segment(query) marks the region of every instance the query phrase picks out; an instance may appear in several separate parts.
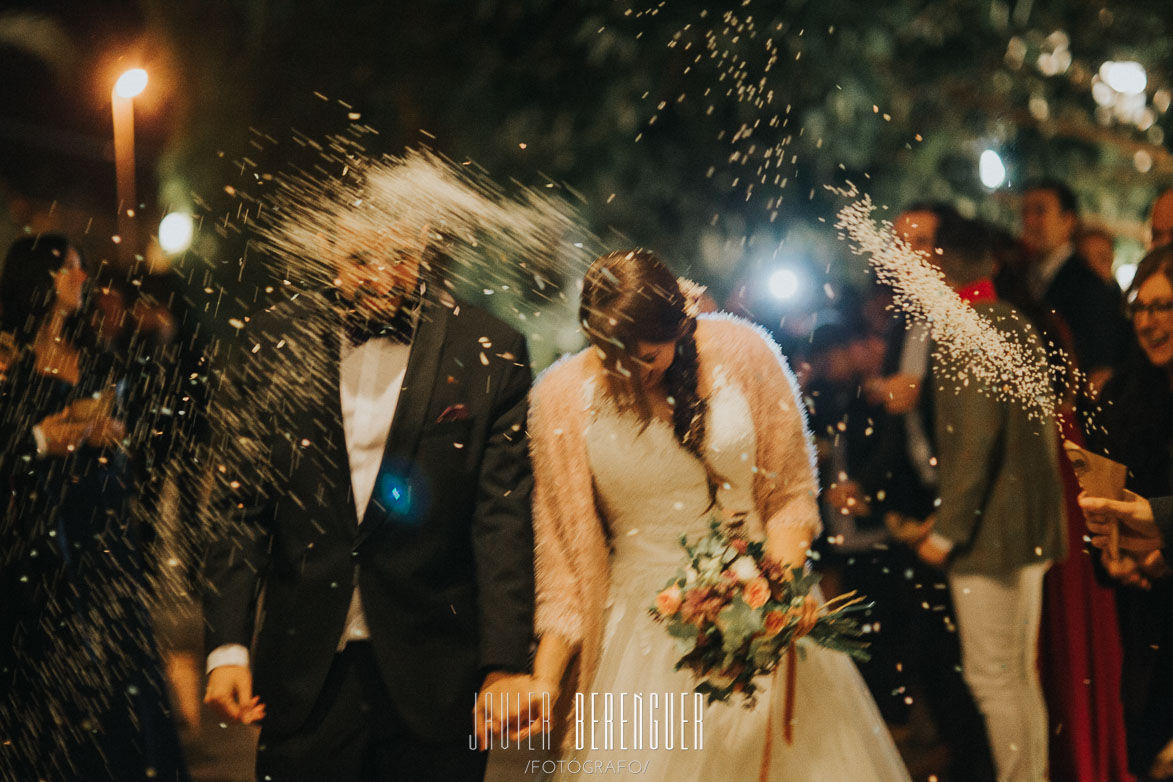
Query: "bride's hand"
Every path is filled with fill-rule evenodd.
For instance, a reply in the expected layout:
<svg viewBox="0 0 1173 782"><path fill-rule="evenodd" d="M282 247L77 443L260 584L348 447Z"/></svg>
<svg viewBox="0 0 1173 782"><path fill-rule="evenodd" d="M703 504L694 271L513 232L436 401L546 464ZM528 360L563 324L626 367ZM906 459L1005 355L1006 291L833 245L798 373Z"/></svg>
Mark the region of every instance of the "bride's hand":
<svg viewBox="0 0 1173 782"><path fill-rule="evenodd" d="M766 556L771 560L781 566L786 576L790 577L793 568L804 568L811 544L809 532L797 527L782 527L768 531L766 543Z"/></svg>
<svg viewBox="0 0 1173 782"><path fill-rule="evenodd" d="M548 732L553 723L553 710L560 694L560 686L556 683L542 680L536 677L531 679L530 701L529 705L530 713L519 715L516 728L511 728L509 732L510 738L514 741L521 741L534 732L543 733ZM532 713L536 703L538 709L537 714Z"/></svg>

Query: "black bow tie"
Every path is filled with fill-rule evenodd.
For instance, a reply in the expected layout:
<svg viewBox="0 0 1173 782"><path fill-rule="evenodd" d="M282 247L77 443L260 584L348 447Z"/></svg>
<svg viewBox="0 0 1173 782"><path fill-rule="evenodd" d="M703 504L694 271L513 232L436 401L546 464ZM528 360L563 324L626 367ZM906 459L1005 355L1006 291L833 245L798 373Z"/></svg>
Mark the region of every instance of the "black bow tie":
<svg viewBox="0 0 1173 782"><path fill-rule="evenodd" d="M414 330L414 309L402 306L394 314L383 318L374 318L366 317L354 312L348 313L343 324L345 333L352 347L357 347L374 338L385 338L400 344L410 344Z"/></svg>

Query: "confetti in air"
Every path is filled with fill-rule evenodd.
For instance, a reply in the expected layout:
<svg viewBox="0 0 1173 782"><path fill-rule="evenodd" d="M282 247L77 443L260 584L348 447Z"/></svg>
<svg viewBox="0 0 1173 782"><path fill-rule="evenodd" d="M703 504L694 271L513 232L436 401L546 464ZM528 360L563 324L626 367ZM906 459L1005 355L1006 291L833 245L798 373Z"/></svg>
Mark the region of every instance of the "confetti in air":
<svg viewBox="0 0 1173 782"><path fill-rule="evenodd" d="M418 256L442 290L438 300L458 314L462 301L477 301L532 335L554 325L539 317L551 301L569 301L559 284L565 270L585 267L599 245L580 225L575 212L549 188L504 190L468 163L461 165L427 152L409 152L400 157L372 156L361 145L373 131L355 125L322 143L299 137L298 142L319 154L311 167L265 174L250 159L241 160L241 181L223 188L232 206L204 223L222 239L247 238L235 278L218 284L209 270L233 261L218 258L190 272L207 297L205 312L222 338L189 365L137 333L129 336L133 349L115 377L129 393L126 451L146 469L150 500L113 514L83 508L96 542L74 555L73 566L88 575L83 583L49 579L59 553L51 529L5 549L2 570L45 605L42 616L54 625L41 646L18 649L20 675L36 682L36 705L14 697L0 698L0 779L25 778L19 770L51 741L83 742L128 697L163 703L166 683L141 671L158 671L158 654L148 610L163 603L172 615L195 612L201 586L193 576L210 537L244 540L251 534L237 512L282 486L282 501L310 506L336 497L332 485L290 486L280 478L297 459L346 459L336 410L321 411L302 431L284 413L314 403L337 374L336 356L325 346L342 338L341 313L327 307L277 337L255 329L261 309L303 301L324 302L341 266L357 264L394 265L407 256ZM5 431L26 431L57 408L54 400L21 397L5 408ZM154 567L149 574L126 560L140 528L158 537L148 553ZM482 364L514 362L517 357L484 339L479 356ZM244 353L264 356L239 378L232 373ZM64 767L48 769L54 776L75 776Z"/></svg>
<svg viewBox="0 0 1173 782"><path fill-rule="evenodd" d="M567 297L555 283L564 268L584 265L595 243L579 226L572 211L562 200L530 189L511 196L467 165L459 165L428 152L411 151L400 157L370 157L356 141L363 135L352 126L352 132L330 139L314 172L278 175L260 198L236 190L252 216L245 222L258 260L283 276L281 300L319 303L306 310L316 314L277 336L239 320L241 337L235 349L256 356L245 375L220 384L210 417L222 447L212 469L219 492L248 506L265 486L284 486L278 473L290 458L330 460L346 457L335 437L342 429L337 410L317 411L310 431L282 431L277 450L249 436L267 427L255 418L280 411L316 409L315 401L329 395L338 355L327 347L342 337L339 308L321 304L322 293L335 285L341 269L357 265L389 269L408 257L421 259L428 285L444 287L438 301L458 316L462 299L485 303L525 331L540 327L541 303ZM337 486L288 487L288 500L310 507L334 495ZM414 514L393 486L409 480L412 466L405 463L383 500ZM497 350L486 340L481 342L480 363L511 362L517 357ZM211 505L202 525L206 530L223 530L224 518ZM308 420L291 414L281 420Z"/></svg>
<svg viewBox="0 0 1173 782"><path fill-rule="evenodd" d="M1019 403L1033 417L1051 420L1059 414L1054 382L1066 376L1062 369L1058 375L1048 362L1047 352L1033 332L1024 344L1013 339L963 301L944 279L941 272L896 235L890 222L876 222L872 217L875 207L869 195L861 195L853 188L834 191L853 200L839 211L835 226L857 254L866 257L880 282L890 286L894 293L894 305L911 316L910 320L922 321L930 324L936 354L950 370L957 384L979 383L1001 401ZM1064 364L1068 363L1062 352L1052 347L1052 353Z"/></svg>
<svg viewBox="0 0 1173 782"><path fill-rule="evenodd" d="M510 197L487 178L426 151L410 151L401 157L367 157L358 145L336 136L326 160L338 168L337 176L295 175L280 178L275 192L267 195L253 227L257 244L299 284L330 285L341 262L393 262L397 254L418 251L426 245L442 242L447 260L445 275L454 284L464 283L479 289L544 289L556 270L585 257L581 230L571 209L563 202L531 189Z"/></svg>
<svg viewBox="0 0 1173 782"><path fill-rule="evenodd" d="M675 31L665 45L678 53L683 67L677 79L691 79L696 92L682 91L673 95L661 95L637 140L653 126L671 105L684 103L690 96L701 102L706 117L723 116L715 141L728 151L721 163L708 167L707 177L712 178L720 168L727 174L729 187L743 194L746 203L755 196L755 187L774 194L764 202L771 223L778 218L784 190L793 177L798 157L789 151L797 135L791 127L791 104L782 105L789 77L781 64L801 60L803 30L790 31L784 22L766 23L756 16L745 1L741 9L716 12L705 9ZM657 15L666 5L662 3L634 14L636 17Z"/></svg>

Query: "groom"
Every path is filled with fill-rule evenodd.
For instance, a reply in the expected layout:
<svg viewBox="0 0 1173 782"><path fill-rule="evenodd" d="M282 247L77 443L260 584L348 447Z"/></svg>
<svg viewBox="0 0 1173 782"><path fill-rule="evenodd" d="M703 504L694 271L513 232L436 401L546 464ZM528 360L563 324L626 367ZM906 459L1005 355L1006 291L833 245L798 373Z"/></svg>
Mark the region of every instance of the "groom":
<svg viewBox="0 0 1173 782"><path fill-rule="evenodd" d="M486 705L520 703L530 690L529 664L534 590L526 404L531 377L524 337L482 310L454 300L437 281L435 242L401 230L396 250L354 254L341 264L329 293L297 295L250 319L218 390L212 467L216 479L209 511L213 536L204 565L209 677L206 702L229 719L262 724L256 772L260 780L480 780L486 755L469 749L471 695L480 692ZM506 719L499 709L488 720Z"/></svg>

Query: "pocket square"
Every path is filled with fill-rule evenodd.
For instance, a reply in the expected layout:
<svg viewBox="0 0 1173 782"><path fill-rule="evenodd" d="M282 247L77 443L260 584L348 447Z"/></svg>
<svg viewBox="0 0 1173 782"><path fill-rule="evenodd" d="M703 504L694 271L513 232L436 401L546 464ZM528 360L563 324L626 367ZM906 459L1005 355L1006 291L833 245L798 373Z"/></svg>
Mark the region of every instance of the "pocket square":
<svg viewBox="0 0 1173 782"><path fill-rule="evenodd" d="M435 423L446 423L466 420L470 418L469 412L466 406L462 403L458 403L447 407L440 415L437 419Z"/></svg>

